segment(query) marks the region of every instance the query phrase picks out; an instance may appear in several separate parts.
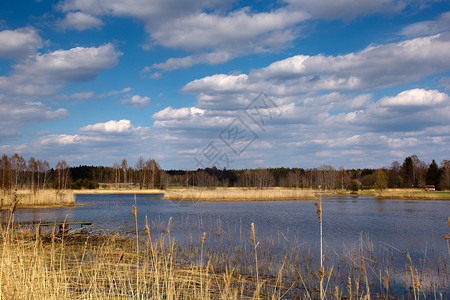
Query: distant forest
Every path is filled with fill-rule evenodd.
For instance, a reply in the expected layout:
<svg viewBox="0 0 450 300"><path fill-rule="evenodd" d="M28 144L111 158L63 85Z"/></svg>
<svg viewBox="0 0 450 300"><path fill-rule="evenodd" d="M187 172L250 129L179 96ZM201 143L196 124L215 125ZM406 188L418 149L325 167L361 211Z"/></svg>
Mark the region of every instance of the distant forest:
<svg viewBox="0 0 450 300"><path fill-rule="evenodd" d="M157 188L164 189L168 187L253 187L257 188L274 187L338 189L400 188L423 187L427 185L434 185L438 190L450 189L450 160L444 160L438 165L434 160L430 163L423 162L415 155L406 157L402 163L395 161L389 167L378 169L336 169L328 165L324 165L310 169L281 167L277 168L237 169L219 169L215 167L195 170L163 170L157 162L153 159L146 160L141 156L134 166L130 166L125 158L111 167L99 166L69 166L65 160L60 161L52 168L47 161L37 160L32 157L27 160L17 154L10 157L3 155L0 162L0 173L1 187L3 191L26 188L35 190L51 188L60 189L79 189L83 188L92 189L100 187L107 188Z"/></svg>

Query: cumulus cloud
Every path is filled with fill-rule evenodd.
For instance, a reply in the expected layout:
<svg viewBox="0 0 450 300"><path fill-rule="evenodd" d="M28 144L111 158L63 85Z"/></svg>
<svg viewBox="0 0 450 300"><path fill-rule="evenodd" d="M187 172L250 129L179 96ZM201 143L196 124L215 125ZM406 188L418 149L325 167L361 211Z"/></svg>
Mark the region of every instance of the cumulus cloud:
<svg viewBox="0 0 450 300"><path fill-rule="evenodd" d="M88 125L80 129L81 132L85 132L106 133L119 133L117 134L126 133L130 133L134 128L130 120L122 119L123 120L116 121L112 120L104 123L97 123L92 125Z"/></svg>
<svg viewBox="0 0 450 300"><path fill-rule="evenodd" d="M57 50L53 52L45 54L38 54L14 66L17 75L28 77L34 80L47 80L59 82L80 81L86 81L91 80L98 76L101 72L117 65L117 58L123 54L116 50L112 44L106 44L98 47L78 47L67 50Z"/></svg>
<svg viewBox="0 0 450 300"><path fill-rule="evenodd" d="M278 8L268 12L261 12L249 7L233 10L231 5L233 1L215 1L200 0L193 3L180 0L161 1L123 0L105 0L95 1L66 0L58 2L56 9L67 14L65 20L78 16L82 20L89 21L72 21L80 26L80 30L92 26L101 26L101 17L105 16L126 17L136 19L143 23L149 38L147 48L157 45L190 51L195 54L182 57L170 58L163 62L153 64L145 69L153 74L159 74L156 70L167 71L188 67L198 64L219 64L240 56L276 50L289 47L294 39L299 38L300 28L308 20L320 18L330 19L339 18L353 18L358 16L382 13L400 13L405 7L417 5L417 1L379 0L370 1L348 0L333 1L329 0L319 2L312 0L286 0L279 3Z"/></svg>
<svg viewBox="0 0 450 300"><path fill-rule="evenodd" d="M67 50L58 50L43 54L37 53L29 54L14 65L9 76L0 76L0 125L4 128L8 128L0 139L10 139L20 135L19 129L25 125L66 118L69 112L64 108L55 108L35 99L38 98L49 99L84 99L96 96L94 92L82 92L69 95L57 95L63 86L69 82L78 81L87 81L93 79L106 69L114 67L121 52L117 51L112 44L107 44L97 47L78 47ZM33 36L34 31L18 31L26 36ZM0 45L0 48L6 49L6 45Z"/></svg>
<svg viewBox="0 0 450 300"><path fill-rule="evenodd" d="M113 120L103 123L98 123L85 126L78 131L72 134L51 134L40 137L24 144L16 145L0 145L0 152L11 154L18 153L24 156L49 157L49 162L55 164L58 160L63 159L67 160L69 164L76 164L84 160L87 164L99 165L99 160L98 153L102 153L101 164L106 164L116 162L118 156L130 159L137 159L141 154L141 149L145 149L150 152L155 146L150 128L146 127L135 126L128 120L123 120Z"/></svg>
<svg viewBox="0 0 450 300"><path fill-rule="evenodd" d="M450 97L441 91L416 88L403 91L393 96L373 100L373 94L368 94L332 92L327 94L291 97L281 100L273 96L276 103L283 103L277 108L283 112L266 121L264 131L257 128L251 119L245 117L245 113L234 108L230 110L213 110L196 106L176 109L171 107L166 108L153 115L154 123L153 127L166 136L178 147L182 144L185 151L183 155L192 158L212 141L214 145L230 155L231 159L239 160L239 165L246 164L254 167L254 158L266 159L279 165L296 163L311 167L329 163L336 166L336 160L347 166L360 166L360 160L364 160L365 165L380 167L380 162L385 162L388 166L393 160L406 154L417 153L422 157L427 154L417 152L418 147L424 151L428 149L433 153L446 153L445 147L450 146L450 139L444 138L449 126L448 117L450 113ZM241 117L244 122L258 134L258 140L248 147L241 157L231 157L233 153L218 137L221 132L233 121L236 116ZM263 143L273 145L262 153L260 147ZM284 153L283 157L276 156L280 152ZM289 162L283 159L289 156ZM199 100L197 104L205 102Z"/></svg>
<svg viewBox="0 0 450 300"><path fill-rule="evenodd" d="M279 35L292 26L308 18L304 13L281 9L268 13L259 13L251 14L245 9L233 12L226 16L214 14L201 13L179 18L169 23L152 33L152 36L158 43L171 48L179 48L189 50L200 49L206 47L212 47L238 45L241 47L247 44L252 43L256 51L262 51L267 47L279 47L279 44L272 45L266 41L271 41L270 35ZM283 41L278 38L277 42L281 43ZM287 35L288 40L292 38L292 36Z"/></svg>
<svg viewBox="0 0 450 300"><path fill-rule="evenodd" d="M384 45L370 46L358 52L335 56L326 56L321 54L313 56L305 55L297 55L275 62L264 68L254 70L247 74L218 74L194 80L184 86L183 92L198 93L198 98L207 96L214 98L219 94L217 102L222 100L221 95L228 93L245 93L265 91L272 95L282 96L297 95L325 90L336 91L360 91L393 86L404 83L417 81L431 74L445 71L450 68L450 41L450 33L424 37Z"/></svg>
<svg viewBox="0 0 450 300"><path fill-rule="evenodd" d="M58 25L62 27L62 28L73 29L80 31L93 28L99 28L104 24L99 18L95 17L88 13L78 11L76 12L70 12L66 14L65 18L59 21Z"/></svg>
<svg viewBox="0 0 450 300"><path fill-rule="evenodd" d="M177 58L170 58L166 61L162 63L157 63L150 66L144 68L143 72L153 72L153 70L157 69L165 71L170 71L184 68L188 68L194 65L203 63L208 64L219 64L224 63L231 59L234 55L232 53L224 51L218 51L211 53L206 53L189 56ZM159 74L161 73L156 72L151 75Z"/></svg>
<svg viewBox="0 0 450 300"><path fill-rule="evenodd" d="M400 93L396 96L392 97L385 97L378 101L378 105L386 107L398 107L403 110L408 107L412 107L416 109L424 109L432 107L440 106L442 104L449 104L450 99L448 95L440 92L436 90L412 89Z"/></svg>
<svg viewBox="0 0 450 300"><path fill-rule="evenodd" d="M12 140L20 136L19 128L25 125L39 123L53 120L66 118L68 115L68 110L61 108L54 110L50 107L40 102L28 102L18 103L9 99L8 100L0 95L0 126L2 130L0 134L0 143L3 143L7 141Z"/></svg>
<svg viewBox="0 0 450 300"><path fill-rule="evenodd" d="M120 102L123 104L131 104L133 107L138 108L144 107L148 105L150 101L151 98L146 96L143 97L138 95L135 95L131 97L123 100Z"/></svg>
<svg viewBox="0 0 450 300"><path fill-rule="evenodd" d="M311 14L315 18L323 18L328 19L343 18L345 19L352 18L363 15L370 15L378 13L397 13L403 10L410 1L384 0L370 0L366 1L356 0L327 0L323 1L307 0L287 0L287 2L291 4L291 7L303 10Z"/></svg>
<svg viewBox="0 0 450 300"><path fill-rule="evenodd" d="M158 120L180 119L184 119L197 116L201 116L205 114L205 110L199 109L195 107L187 107L176 109L172 108L170 106L166 108L154 114L153 114L152 118Z"/></svg>
<svg viewBox="0 0 450 300"><path fill-rule="evenodd" d="M439 16L436 20L430 21L425 21L412 24L407 26L401 30L400 34L406 36L410 37L430 35L450 31L450 12L445 12Z"/></svg>
<svg viewBox="0 0 450 300"><path fill-rule="evenodd" d="M346 124L360 127L373 132L410 132L423 131L431 127L448 125L448 119L447 115L450 114L450 97L446 94L435 90L414 89L404 91L392 97L385 97L369 105L366 109L347 112L331 117L328 121L332 124Z"/></svg>
<svg viewBox="0 0 450 300"><path fill-rule="evenodd" d="M14 30L6 30L0 31L0 58L21 58L31 54L34 54L36 50L42 47L43 42L35 29L27 27L28 28L21 28Z"/></svg>
<svg viewBox="0 0 450 300"><path fill-rule="evenodd" d="M248 75L244 74L233 75L218 74L209 76L199 79L193 81L187 84L183 88L184 92L223 92L240 92L245 90L249 88Z"/></svg>
<svg viewBox="0 0 450 300"><path fill-rule="evenodd" d="M54 94L65 84L69 82L84 81L88 81L94 79L104 70L114 67L122 53L116 50L112 44L106 44L98 47L78 47L67 50L58 50L44 54L34 54L29 56L13 66L13 70L9 76L0 76L0 90L15 96L19 95L30 96L46 96Z"/></svg>
<svg viewBox="0 0 450 300"><path fill-rule="evenodd" d="M190 50L204 49L204 53L177 58L170 58L162 63L157 63L149 67L150 71L156 69L167 71L183 68L187 68L197 64L220 64L228 61L236 57L253 53L269 52L278 49L286 48L298 35L297 24L307 19L307 15L301 12L281 9L268 13L250 13L247 8L225 16L214 14L201 13L177 19L156 30L152 31L151 36L155 43L171 48ZM209 51L206 49L214 49Z"/></svg>
<svg viewBox="0 0 450 300"><path fill-rule="evenodd" d="M84 13L98 18L104 16L129 17L142 21L149 36L149 48L153 45L160 45L171 48L197 52L196 54L177 58L170 58L165 62L157 63L149 67L155 70L161 70L168 71L181 68L185 68L199 63L214 64L225 62L235 57L255 53L271 51L287 47L298 35L298 25L309 18L308 14L298 10L293 10L282 7L269 12L262 12L252 11L248 8L236 10L222 9L230 7L227 1L196 1L192 3L176 0L151 2L138 0L116 1L97 1L93 2L73 0L68 0L59 2L57 9L67 14Z"/></svg>

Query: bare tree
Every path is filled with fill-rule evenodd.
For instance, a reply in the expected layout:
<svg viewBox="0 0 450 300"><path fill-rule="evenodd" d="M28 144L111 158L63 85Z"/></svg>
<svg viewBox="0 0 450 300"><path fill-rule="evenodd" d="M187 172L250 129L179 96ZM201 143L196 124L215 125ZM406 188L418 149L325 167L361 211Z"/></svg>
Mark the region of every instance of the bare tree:
<svg viewBox="0 0 450 300"><path fill-rule="evenodd" d="M137 162L136 163L135 168L137 172L137 175L140 189L142 189L143 185L145 181L145 171L144 173L145 165L145 160L143 156L140 156Z"/></svg>
<svg viewBox="0 0 450 300"><path fill-rule="evenodd" d="M38 191L37 190L36 179L37 166L37 163L34 157L31 157L28 161L28 168L30 179L30 189L34 192Z"/></svg>
<svg viewBox="0 0 450 300"><path fill-rule="evenodd" d="M127 171L128 167L127 160L125 159L123 159L121 163L122 172L123 172L124 183L126 184L127 182Z"/></svg>
<svg viewBox="0 0 450 300"><path fill-rule="evenodd" d="M7 155L4 154L1 159L0 163L0 167L2 184L2 189L5 193L9 193L11 190L12 185L11 180L11 165L10 160Z"/></svg>
<svg viewBox="0 0 450 300"><path fill-rule="evenodd" d="M161 183L161 170L158 163L153 159L150 159L145 162L145 166L144 171L146 175L145 176L145 180L146 178L145 184L147 188L151 187L152 188L159 187Z"/></svg>
<svg viewBox="0 0 450 300"><path fill-rule="evenodd" d="M42 188L45 189L47 185L50 180L50 166L49 164L45 159L43 163L42 162L43 179L43 183Z"/></svg>
<svg viewBox="0 0 450 300"><path fill-rule="evenodd" d="M332 189L336 188L336 181L335 170L332 166L328 165L321 165L317 170L317 185L320 185L322 188L327 189Z"/></svg>
<svg viewBox="0 0 450 300"><path fill-rule="evenodd" d="M56 167L56 171L57 179L58 189L67 189L70 182L70 168L66 161L62 160L57 163Z"/></svg>
<svg viewBox="0 0 450 300"><path fill-rule="evenodd" d="M441 165L439 187L441 189L449 190L450 188L450 160L443 160L441 163Z"/></svg>
<svg viewBox="0 0 450 300"><path fill-rule="evenodd" d="M120 174L120 165L118 163L114 163L113 166L114 172L114 176L115 180L116 188L119 188L120 178L121 177Z"/></svg>

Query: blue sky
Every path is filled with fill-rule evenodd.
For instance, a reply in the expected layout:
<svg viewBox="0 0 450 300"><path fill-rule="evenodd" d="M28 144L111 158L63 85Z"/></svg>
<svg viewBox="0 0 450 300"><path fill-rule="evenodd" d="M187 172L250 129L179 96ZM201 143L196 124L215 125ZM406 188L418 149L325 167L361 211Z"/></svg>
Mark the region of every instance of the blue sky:
<svg viewBox="0 0 450 300"><path fill-rule="evenodd" d="M415 154L425 161L449 159L450 135L450 7L449 1L345 0L322 0L248 1L214 0L183 1L179 0L99 0L25 1L1 1L0 6L0 152L44 159L53 165L63 158L72 166L84 164L111 166L125 157L132 166L139 157L154 158L166 169L191 169L214 166L234 168L276 167L281 166L311 168L326 164L335 167L357 168L390 166L391 162Z"/></svg>

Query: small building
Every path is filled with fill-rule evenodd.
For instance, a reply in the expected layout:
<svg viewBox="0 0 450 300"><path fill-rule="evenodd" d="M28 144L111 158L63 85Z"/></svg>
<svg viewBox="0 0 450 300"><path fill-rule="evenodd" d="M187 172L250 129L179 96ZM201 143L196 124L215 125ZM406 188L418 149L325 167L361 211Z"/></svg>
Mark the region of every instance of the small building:
<svg viewBox="0 0 450 300"><path fill-rule="evenodd" d="M424 188L425 191L435 191L435 186L433 185L425 185Z"/></svg>

